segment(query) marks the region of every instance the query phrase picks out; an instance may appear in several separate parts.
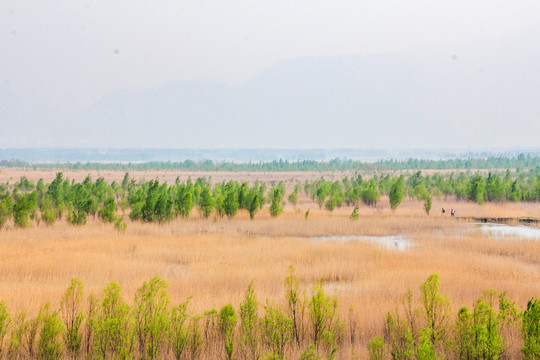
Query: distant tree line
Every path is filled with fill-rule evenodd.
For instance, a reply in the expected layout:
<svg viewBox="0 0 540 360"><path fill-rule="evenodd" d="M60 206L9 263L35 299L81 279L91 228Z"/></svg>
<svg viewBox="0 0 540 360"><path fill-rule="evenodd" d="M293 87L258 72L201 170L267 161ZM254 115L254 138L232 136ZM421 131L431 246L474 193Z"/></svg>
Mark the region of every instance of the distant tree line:
<svg viewBox="0 0 540 360"><path fill-rule="evenodd" d="M238 162L203 160L196 161L188 160L175 162L167 161L156 161L136 163L123 163L119 162L113 163L84 162L48 163L30 163L19 160L0 160L0 167L10 168L11 167L41 169L88 170L116 170L125 171L148 170L181 170L204 171L382 171L411 170L486 169L521 169L540 168L540 157L521 154L516 157L497 157L435 160L415 159L411 158L406 160L381 160L374 162L341 159L337 158L327 161L306 160L300 161L276 160L272 161L248 162L243 163Z"/></svg>
<svg viewBox="0 0 540 360"><path fill-rule="evenodd" d="M302 192L322 209L332 211L345 205L355 207L351 219L358 219L358 204L376 207L382 196L387 196L391 209L395 210L406 196L423 201L425 211L429 215L433 197L439 198L451 196L458 200L469 200L481 204L488 202L501 202L540 201L540 170L536 168L527 171L515 171L490 172L486 175L468 172L424 174L420 171L396 175L384 174L364 178L359 174L333 181L322 178L305 182L302 187L298 182L287 196L284 182L275 183L230 181L212 184L208 178L198 178L193 182L190 178L183 183L178 177L174 184L161 183L157 180L135 180L126 173L121 183L113 182L109 184L101 177L94 181L88 175L80 184L65 178L62 172L58 172L52 182L46 184L42 178L35 183L24 176L14 183L0 183L0 228L12 217L15 226L25 228L34 222L52 224L63 217L72 225L85 225L89 216L113 224L119 230L125 230L124 214L134 221L165 223L177 217L189 218L195 210L203 217L232 218L241 210L247 211L252 220L267 204L270 216L275 217L281 214L287 201L296 209L299 195Z"/></svg>

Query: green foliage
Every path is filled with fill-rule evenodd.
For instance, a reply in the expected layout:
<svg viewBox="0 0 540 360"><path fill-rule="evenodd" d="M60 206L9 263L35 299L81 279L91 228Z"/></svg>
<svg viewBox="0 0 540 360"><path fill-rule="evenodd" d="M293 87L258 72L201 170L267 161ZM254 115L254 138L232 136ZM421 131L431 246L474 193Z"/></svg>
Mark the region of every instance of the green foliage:
<svg viewBox="0 0 540 360"><path fill-rule="evenodd" d="M420 287L422 299L422 306L421 313L427 329L425 333L432 337L430 340L433 345L437 347L447 338L448 332L448 323L450 316L450 302L448 297L440 293L440 284L438 274L431 274L428 278Z"/></svg>
<svg viewBox="0 0 540 360"><path fill-rule="evenodd" d="M190 180L185 184L180 184L177 186L178 190L175 201L175 208L178 214L184 218L188 218L191 212L194 205L194 187Z"/></svg>
<svg viewBox="0 0 540 360"><path fill-rule="evenodd" d="M92 293L88 299L88 304L86 312L85 335L85 350L86 358L92 358L93 356L94 348L93 343L95 326L97 318L99 308L98 303L98 299Z"/></svg>
<svg viewBox="0 0 540 360"><path fill-rule="evenodd" d="M308 220L310 212L310 209L306 210L306 211L304 216L306 221Z"/></svg>
<svg viewBox="0 0 540 360"><path fill-rule="evenodd" d="M35 332L30 342L30 347L26 347L27 343L27 340L30 335L29 328L29 322L26 321L26 312L21 312L13 319L11 334L8 343L8 355L7 353L9 359L17 359L21 358L27 354L27 349L31 353L30 356L34 355L35 351L35 346L34 342L35 338Z"/></svg>
<svg viewBox="0 0 540 360"><path fill-rule="evenodd" d="M484 178L479 174L477 174L470 179L469 184L468 196L470 200L477 202L479 204L485 204L486 198L486 183Z"/></svg>
<svg viewBox="0 0 540 360"><path fill-rule="evenodd" d="M196 205L202 217L208 218L215 211L216 216L233 218L240 208L248 211L251 219L270 201L269 211L277 216L283 211L285 187L282 182L274 186L266 197L264 183L251 186L246 182L231 181L217 184L212 188L208 179L200 178L193 184L190 179L184 184L178 180L175 185L160 184L157 180L136 182L127 176L120 187L114 182L109 186L102 177L94 183L88 175L81 184L65 179L60 171L50 184L45 184L41 178L36 187L23 177L13 185L0 184L0 228L13 216L16 227L29 227L34 219L40 219L47 224L51 224L66 213L69 224L84 225L88 217L98 215L106 222L116 222L118 230L123 231L125 223L116 216L117 206L121 207L123 212L129 207L131 220L141 220L147 222L165 222L173 219L173 213L185 217L190 217L192 207ZM356 206L360 200L370 206L376 206L382 194L388 194L393 206L397 205L402 192L424 201L424 209L429 216L434 196L455 196L457 200L468 199L481 203L488 201L540 201L540 167L526 171L519 169L504 173L492 171L486 177L479 174L459 173L424 175L417 171L408 177L393 177L389 174L376 175L365 181L360 175L350 178L346 176L340 180L331 182L321 178L304 184L304 191L320 206L332 211L344 203L349 206ZM298 183L288 198L294 204L300 191ZM308 209L305 213L306 220L309 215Z"/></svg>
<svg viewBox="0 0 540 360"><path fill-rule="evenodd" d="M506 196L506 191L505 186L500 176L492 174L492 172L489 172L488 177L486 181L486 196L488 201L494 201L498 202L504 200Z"/></svg>
<svg viewBox="0 0 540 360"><path fill-rule="evenodd" d="M375 182L371 180L371 181L367 182L361 194L362 201L366 204L366 205L375 207L381 196L380 192L379 191Z"/></svg>
<svg viewBox="0 0 540 360"><path fill-rule="evenodd" d="M500 323L493 308L487 303L485 299L481 298L475 303L473 315L473 327L475 343L473 348L474 352L473 355L482 359L494 360L499 358L504 349L504 345L499 332Z"/></svg>
<svg viewBox="0 0 540 360"><path fill-rule="evenodd" d="M20 195L17 201L14 205L13 210L13 214L15 226L22 228L31 226L31 222L30 218L34 215L37 209L37 192L33 192L29 194Z"/></svg>
<svg viewBox="0 0 540 360"><path fill-rule="evenodd" d="M11 216L13 213L14 203L12 195L8 192L2 195L0 192L0 229L3 227L6 222Z"/></svg>
<svg viewBox="0 0 540 360"><path fill-rule="evenodd" d="M250 189L250 195L248 199L248 210L250 215L250 219L253 220L256 214L260 207L260 205L261 199L258 191L256 190L252 192Z"/></svg>
<svg viewBox="0 0 540 360"><path fill-rule="evenodd" d="M321 358L317 353L314 345L311 345L303 351L299 359L300 360L321 360Z"/></svg>
<svg viewBox="0 0 540 360"><path fill-rule="evenodd" d="M94 327L94 339L95 355L97 359L101 359L118 358L127 359L132 357L134 344L133 323L130 313L130 309L121 296L121 289L116 283L112 282L104 289L104 293L99 310L96 315Z"/></svg>
<svg viewBox="0 0 540 360"><path fill-rule="evenodd" d="M227 359L231 360L234 352L234 336L237 320L237 316L235 312L234 307L230 303L222 307L219 313L219 327L220 333L222 338Z"/></svg>
<svg viewBox="0 0 540 360"><path fill-rule="evenodd" d="M287 302L288 312L292 322L292 336L299 347L303 339L303 320L306 307L306 302L300 298L300 282L295 273L295 266L291 264L288 270L288 275L285 279L285 298Z"/></svg>
<svg viewBox="0 0 540 360"><path fill-rule="evenodd" d="M432 207L432 198L430 194L429 196L425 198L424 205L424 211L425 211L428 216L430 212Z"/></svg>
<svg viewBox="0 0 540 360"><path fill-rule="evenodd" d="M169 347L172 351L175 359L179 360L184 352L188 339L188 335L187 320L188 316L187 311L187 307L190 299L188 298L185 302L178 305L172 308L170 320L170 325L168 328L167 339Z"/></svg>
<svg viewBox="0 0 540 360"><path fill-rule="evenodd" d="M414 338L414 323L411 321L408 323L402 319L397 312L393 315L390 313L387 314L386 323L386 329L385 329L387 336L389 349L392 359L397 360L413 359L416 351L416 342Z"/></svg>
<svg viewBox="0 0 540 360"><path fill-rule="evenodd" d="M235 216L237 212L239 207L238 196L235 182L230 181L225 185L224 190L223 210L226 215L231 219Z"/></svg>
<svg viewBox="0 0 540 360"><path fill-rule="evenodd" d="M459 310L455 324L454 333L454 345L456 357L459 359L473 359L474 349L474 334L475 336L474 328L473 317L468 310L467 307L463 307Z"/></svg>
<svg viewBox="0 0 540 360"><path fill-rule="evenodd" d="M289 194L288 201L292 204L294 208L296 208L298 201L298 193L300 190L300 185L296 184L298 185L295 185L294 191Z"/></svg>
<svg viewBox="0 0 540 360"><path fill-rule="evenodd" d="M10 315L7 309L7 307L4 301L0 301L0 357L2 357L4 353L4 339L10 324Z"/></svg>
<svg viewBox="0 0 540 360"><path fill-rule="evenodd" d="M246 359L255 360L259 358L260 352L258 347L259 333L258 302L253 287L253 282L251 282L246 291L244 300L240 305L240 330L239 334L240 348L243 358Z"/></svg>
<svg viewBox="0 0 540 360"><path fill-rule="evenodd" d="M199 315L191 317L189 323L187 331L187 349L189 353L189 358L193 360L197 359L201 355L203 342L203 338L199 323L202 317Z"/></svg>
<svg viewBox="0 0 540 360"><path fill-rule="evenodd" d="M539 301L535 299L530 299L526 309L523 313L523 317L521 329L524 343L521 351L526 359L535 360L540 359L540 305Z"/></svg>
<svg viewBox="0 0 540 360"><path fill-rule="evenodd" d="M154 180L145 184L138 191L128 198L132 207L132 211L130 215L131 220L136 220L140 219L146 222L158 222L163 223L172 219L173 217L172 211L173 203L168 187L166 183L159 185L159 180Z"/></svg>
<svg viewBox="0 0 540 360"><path fill-rule="evenodd" d="M165 289L167 285L165 281L157 277L155 277L150 280L145 282L142 287L138 289L135 298L134 307L135 333L138 341L139 353L142 359L155 359L159 353L167 334L169 323L169 297Z"/></svg>
<svg viewBox="0 0 540 360"><path fill-rule="evenodd" d="M116 215L117 207L115 199L113 196L109 196L105 201L104 205L102 209L97 212L99 216L104 222L109 223L115 222L117 218Z"/></svg>
<svg viewBox="0 0 540 360"><path fill-rule="evenodd" d="M72 279L70 285L63 296L60 305L60 311L65 329L64 336L64 342L68 352L73 359L77 359L82 343L82 338L81 327L84 316L82 309L82 305L84 294L83 287L81 281L77 279Z"/></svg>
<svg viewBox="0 0 540 360"><path fill-rule="evenodd" d="M403 176L401 176L395 180L392 184L390 188L389 195L389 201L391 209L394 210L396 209L403 199L404 195L404 180Z"/></svg>
<svg viewBox="0 0 540 360"><path fill-rule="evenodd" d="M322 282L317 282L312 289L312 296L309 302L309 318L311 322L312 330L312 336L313 344L318 348L323 335L327 332L333 333L334 329L334 323L336 319L337 301L335 297L327 296L324 289Z"/></svg>
<svg viewBox="0 0 540 360"><path fill-rule="evenodd" d="M437 354L433 340L434 336L430 328L422 328L419 332L419 336L417 352L417 360L436 360L441 359Z"/></svg>
<svg viewBox="0 0 540 360"><path fill-rule="evenodd" d="M56 213L54 209L48 209L41 212L41 219L48 225L52 225L56 220Z"/></svg>
<svg viewBox="0 0 540 360"><path fill-rule="evenodd" d="M343 204L345 195L343 191L343 187L342 182L338 181L336 181L330 185L329 196L328 200L326 201L325 208L330 211L333 211L336 207L340 207Z"/></svg>
<svg viewBox="0 0 540 360"><path fill-rule="evenodd" d="M122 233L126 231L127 227L127 225L123 219L122 215L121 217L120 215L115 222L114 225L114 227L117 231L122 232Z"/></svg>
<svg viewBox="0 0 540 360"><path fill-rule="evenodd" d="M360 206L356 205L355 206L352 213L351 212L350 218L351 220L355 221L359 219L359 207Z"/></svg>
<svg viewBox="0 0 540 360"><path fill-rule="evenodd" d="M384 352L385 346L384 337L380 336L376 337L374 337L368 342L369 360L383 360L384 356Z"/></svg>
<svg viewBox="0 0 540 360"><path fill-rule="evenodd" d="M68 217L68 222L73 225L85 225L87 221L87 217L85 212L80 212L72 211Z"/></svg>
<svg viewBox="0 0 540 360"><path fill-rule="evenodd" d="M480 298L475 302L473 314L470 314L466 306L460 309L456 322L454 340L456 351L456 355L461 359L471 359L494 360L499 359L504 349L504 345L503 340L500 334L500 320L497 316L494 310L485 298Z"/></svg>
<svg viewBox="0 0 540 360"><path fill-rule="evenodd" d="M210 187L205 187L202 192L200 198L199 204L198 206L199 210L204 217L207 219L212 212L214 207L214 200L210 191Z"/></svg>
<svg viewBox="0 0 540 360"><path fill-rule="evenodd" d="M284 193L283 190L278 187L273 187L275 188L270 189L269 195L271 200L271 204L269 209L271 217L276 217L280 215L283 211L283 197Z"/></svg>
<svg viewBox="0 0 540 360"><path fill-rule="evenodd" d="M265 307L265 315L263 319L263 337L264 341L267 346L275 356L276 359L284 359L286 349L292 334L292 320L276 305L267 302Z"/></svg>
<svg viewBox="0 0 540 360"><path fill-rule="evenodd" d="M508 196L508 200L515 202L521 201L522 199L522 194L517 180L516 180L511 184Z"/></svg>
<svg viewBox="0 0 540 360"><path fill-rule="evenodd" d="M41 329L40 330L37 353L37 358L45 360L56 360L62 358L63 350L62 334L64 330L61 319L59 317L56 311L51 311L49 302L40 311L38 317Z"/></svg>
<svg viewBox="0 0 540 360"><path fill-rule="evenodd" d="M318 185L316 192L316 201L319 206L319 208L322 208L322 206L325 202L327 197L330 190L330 187L328 183L324 182L324 180L319 184Z"/></svg>
<svg viewBox="0 0 540 360"><path fill-rule="evenodd" d="M49 184L46 195L50 196L52 200L53 199L55 207L58 211L57 215L60 217L65 206L64 197L63 174L62 172L58 172L55 179Z"/></svg>

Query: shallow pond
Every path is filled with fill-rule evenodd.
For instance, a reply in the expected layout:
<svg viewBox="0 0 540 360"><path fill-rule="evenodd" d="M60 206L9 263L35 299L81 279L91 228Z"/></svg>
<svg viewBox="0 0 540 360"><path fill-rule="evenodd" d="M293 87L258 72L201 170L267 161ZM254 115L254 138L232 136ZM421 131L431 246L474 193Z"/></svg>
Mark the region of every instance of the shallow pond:
<svg viewBox="0 0 540 360"><path fill-rule="evenodd" d="M400 235L376 236L354 235L346 235L342 236L323 236L311 237L308 239L315 241L339 241L343 242L348 241L360 241L373 243L386 248L403 251L410 249L413 245L411 237Z"/></svg>
<svg viewBox="0 0 540 360"><path fill-rule="evenodd" d="M502 238L534 239L539 240L540 238L540 229L532 227L524 226L514 226L502 224L488 223L481 223L478 224L481 231L495 237Z"/></svg>

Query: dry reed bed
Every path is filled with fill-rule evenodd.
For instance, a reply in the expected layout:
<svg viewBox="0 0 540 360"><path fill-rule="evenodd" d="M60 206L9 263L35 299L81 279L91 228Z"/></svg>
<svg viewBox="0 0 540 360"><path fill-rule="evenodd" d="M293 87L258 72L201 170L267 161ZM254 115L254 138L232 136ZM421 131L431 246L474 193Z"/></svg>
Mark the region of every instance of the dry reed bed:
<svg viewBox="0 0 540 360"><path fill-rule="evenodd" d="M416 291L429 274L436 272L440 274L443 292L448 293L457 312L459 306L470 305L488 288L504 291L522 307L529 298L540 296L540 242L494 239L475 230L474 224L435 215L429 216L415 214L418 203L409 202L395 213L362 209L364 213L358 222L348 220L349 209L343 209L331 214L314 209L308 221L292 210L275 220L264 213L255 221L250 221L245 213L234 219L174 221L165 225L130 223L125 234L116 233L111 227L92 220L85 227L73 227L61 222L49 227L43 225L23 230L13 229L0 231L0 296L12 312L24 310L35 312L45 302L49 301L56 305L72 277L82 279L87 293L99 294L106 284L114 280L122 286L126 299L131 300L136 289L146 280L157 275L167 280L173 303L179 303L189 296L194 296L189 308L195 313L231 302L237 307L251 279L261 303L267 298L283 302L283 284L289 265L295 264L302 285L308 289L319 279L325 278L327 290L337 296L344 318L352 307L362 342L382 331L386 312L395 308L397 300L410 288ZM414 247L408 251L397 251L358 241L344 242L315 242L303 237L345 234L386 235L406 234L414 237ZM481 209L496 213L501 210L464 203L463 212ZM510 208L514 213L531 211L532 207Z"/></svg>

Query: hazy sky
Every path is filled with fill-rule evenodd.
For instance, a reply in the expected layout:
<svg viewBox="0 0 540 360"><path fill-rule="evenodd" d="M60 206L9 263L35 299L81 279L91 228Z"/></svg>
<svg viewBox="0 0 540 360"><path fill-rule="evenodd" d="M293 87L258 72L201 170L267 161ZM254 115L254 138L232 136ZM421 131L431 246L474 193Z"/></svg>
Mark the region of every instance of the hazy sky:
<svg viewBox="0 0 540 360"><path fill-rule="evenodd" d="M452 46L483 37L517 32L540 22L540 1L476 0L435 1L431 0L375 1L344 0L336 1L309 0L184 1L163 0L137 1L0 0L0 81L8 81L21 87L34 89L40 95L70 105L86 104L107 93L121 89L156 87L173 80L207 78L238 85L277 60L305 56L323 56L393 52L424 45Z"/></svg>
<svg viewBox="0 0 540 360"><path fill-rule="evenodd" d="M359 54L395 53L417 47L428 46L452 50L471 41L508 36L540 23L540 0L515 1L501 0L379 0L375 1L341 0L337 1L307 0L184 1L180 0L79 1L55 0L0 0L0 84L14 92L29 93L46 103L55 105L68 112L90 105L109 93L125 89L134 90L157 88L171 82L204 78L239 86L276 61L289 58Z"/></svg>

